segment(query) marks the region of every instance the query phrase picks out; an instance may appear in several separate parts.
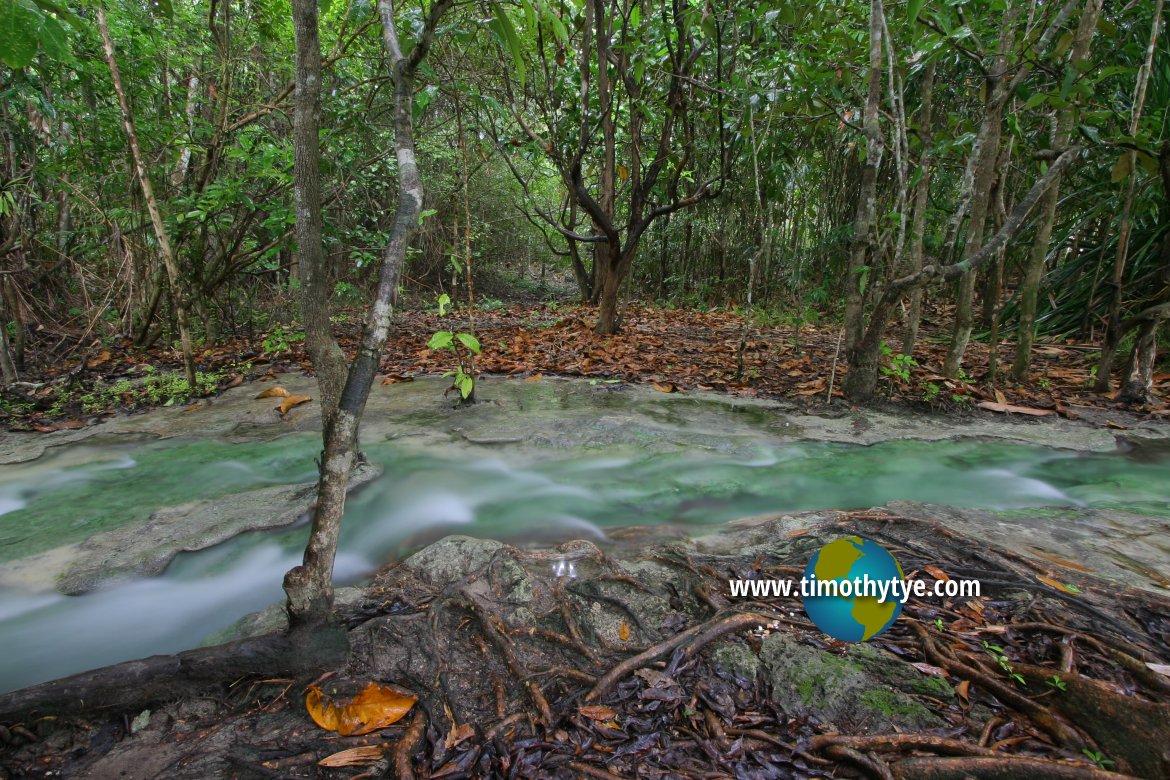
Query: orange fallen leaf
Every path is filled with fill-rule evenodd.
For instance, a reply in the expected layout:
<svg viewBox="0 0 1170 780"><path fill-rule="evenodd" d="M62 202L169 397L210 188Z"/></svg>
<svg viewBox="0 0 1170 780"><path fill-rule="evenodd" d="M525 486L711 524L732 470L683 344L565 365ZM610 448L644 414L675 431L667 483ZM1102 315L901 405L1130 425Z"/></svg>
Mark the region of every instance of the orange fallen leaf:
<svg viewBox="0 0 1170 780"><path fill-rule="evenodd" d="M937 580L942 581L949 581L951 578L946 573L946 572L939 568L934 566L927 565L922 568Z"/></svg>
<svg viewBox="0 0 1170 780"><path fill-rule="evenodd" d="M1076 594L1080 592L1077 588L1068 585L1052 578L1041 575L1036 575L1038 580L1056 589L1067 593Z"/></svg>
<svg viewBox="0 0 1170 780"><path fill-rule="evenodd" d="M621 641L629 641L631 635L631 631L628 625L624 621L619 625L618 634Z"/></svg>
<svg viewBox="0 0 1170 780"><path fill-rule="evenodd" d="M381 746L360 746L340 751L318 761L319 766L334 768L353 766L361 766L374 763L381 759L385 748Z"/></svg>
<svg viewBox="0 0 1170 780"><path fill-rule="evenodd" d="M1007 405L1007 400L1004 394L998 389L994 389L994 395L997 402L1002 405Z"/></svg>
<svg viewBox="0 0 1170 780"><path fill-rule="evenodd" d="M1054 414L1055 410L1045 409L1039 409L1002 403L998 403L987 401L983 401L976 404L977 407L986 410L1004 413L1014 413L1035 416L1046 416Z"/></svg>
<svg viewBox="0 0 1170 780"><path fill-rule="evenodd" d="M232 388L242 384L245 378L243 374L237 374L230 379L224 386L226 388Z"/></svg>
<svg viewBox="0 0 1170 780"><path fill-rule="evenodd" d="M310 396L296 395L290 395L284 398L278 408L279 412L283 417L290 410L295 407L312 400Z"/></svg>
<svg viewBox="0 0 1170 780"><path fill-rule="evenodd" d="M257 399L261 399L273 397L287 397L291 395L287 390L279 386L273 386L275 387L267 388L254 397Z"/></svg>
<svg viewBox="0 0 1170 780"><path fill-rule="evenodd" d="M102 352L96 357L88 361L85 365L89 368L94 368L107 362L111 359L111 352L108 350L102 350Z"/></svg>
<svg viewBox="0 0 1170 780"><path fill-rule="evenodd" d="M305 701L307 710L314 722L324 729L336 732L342 736L353 736L365 734L392 725L407 714L416 701L416 697L400 693L394 689L371 682L358 695L348 702L338 703L323 694L318 686L310 686Z"/></svg>
<svg viewBox="0 0 1170 780"><path fill-rule="evenodd" d="M525 381L529 382L533 382L540 381L544 378L542 373L535 373L525 378Z"/></svg>
<svg viewBox="0 0 1170 780"><path fill-rule="evenodd" d="M385 377L381 385L391 385L397 383L402 383L414 381L414 377L396 374L390 374Z"/></svg>
<svg viewBox="0 0 1170 780"><path fill-rule="evenodd" d="M1120 430L1128 430L1128 427L1119 423L1106 419L1106 425L1109 429Z"/></svg>
<svg viewBox="0 0 1170 780"><path fill-rule="evenodd" d="M615 720L617 713L613 708L602 705L586 705L578 708L579 713L583 716L592 720L601 722Z"/></svg>
<svg viewBox="0 0 1170 780"><path fill-rule="evenodd" d="M1065 567L1070 568L1084 572L1091 573L1093 570L1085 566L1056 556L1034 548L1030 548L1029 552L1036 556Z"/></svg>
<svg viewBox="0 0 1170 780"><path fill-rule="evenodd" d="M672 382L662 383L655 382L653 385L654 389L666 393L672 393L679 392L678 386Z"/></svg>
<svg viewBox="0 0 1170 780"><path fill-rule="evenodd" d="M955 691L962 699L967 700L969 699L969 694L970 680L963 680L955 686Z"/></svg>

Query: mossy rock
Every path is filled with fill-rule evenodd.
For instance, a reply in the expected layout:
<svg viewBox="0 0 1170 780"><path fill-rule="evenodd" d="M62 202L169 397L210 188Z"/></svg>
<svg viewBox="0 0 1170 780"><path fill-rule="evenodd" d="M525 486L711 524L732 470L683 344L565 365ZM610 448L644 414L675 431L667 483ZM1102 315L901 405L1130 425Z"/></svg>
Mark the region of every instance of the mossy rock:
<svg viewBox="0 0 1170 780"><path fill-rule="evenodd" d="M867 652L839 655L800 643L790 636L777 633L769 636L763 641L760 653L762 670L774 701L784 712L797 717L813 717L846 733L870 733L898 729L919 730L944 727L945 723L897 685L907 685L908 673L900 667L908 667L915 675L924 676L904 662L871 647Z"/></svg>

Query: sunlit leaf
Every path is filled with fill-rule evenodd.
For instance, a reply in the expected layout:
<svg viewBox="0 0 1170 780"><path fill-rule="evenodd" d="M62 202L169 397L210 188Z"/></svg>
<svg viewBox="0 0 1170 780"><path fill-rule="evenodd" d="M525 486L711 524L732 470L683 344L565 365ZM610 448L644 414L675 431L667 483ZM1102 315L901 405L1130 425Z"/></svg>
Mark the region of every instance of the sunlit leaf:
<svg viewBox="0 0 1170 780"><path fill-rule="evenodd" d="M454 335L451 331L437 331L430 339L427 344L428 348L433 350L450 348L453 345Z"/></svg>
<svg viewBox="0 0 1170 780"><path fill-rule="evenodd" d="M283 399L278 408L281 415L285 415L290 410L295 407L308 402L312 400L311 397L303 395L290 395Z"/></svg>
<svg viewBox="0 0 1170 780"><path fill-rule="evenodd" d="M287 397L291 395L286 389L280 386L273 386L262 391L254 398L258 399L262 399L274 397Z"/></svg>
<svg viewBox="0 0 1170 780"><path fill-rule="evenodd" d="M311 686L306 695L306 709L315 723L327 730L334 731L343 736L352 736L366 734L393 724L406 715L416 701L416 697L371 682L355 697L350 700L335 701L324 694L318 686Z"/></svg>
<svg viewBox="0 0 1170 780"><path fill-rule="evenodd" d="M481 350L481 346L480 343L476 337L470 334L461 332L461 333L456 334L456 338L468 349L475 354L480 354Z"/></svg>

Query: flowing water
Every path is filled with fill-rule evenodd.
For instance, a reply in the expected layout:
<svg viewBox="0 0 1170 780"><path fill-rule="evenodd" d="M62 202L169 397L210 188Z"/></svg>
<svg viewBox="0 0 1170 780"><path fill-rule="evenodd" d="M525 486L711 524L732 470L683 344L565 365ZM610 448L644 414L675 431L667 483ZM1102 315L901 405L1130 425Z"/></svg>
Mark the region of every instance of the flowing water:
<svg viewBox="0 0 1170 780"><path fill-rule="evenodd" d="M609 458L566 453L523 462L468 452L465 458L440 459L384 442L367 447L367 458L383 466L384 474L349 499L336 569L339 583L356 582L380 565L451 532L525 543L583 538L605 543L610 529L634 525L668 524L695 530L740 517L778 511L868 507L903 500L1002 510L1051 507L1121 510L1152 518L1170 518L1170 460L1141 463L1110 454L1081 454L1010 443L964 440L930 442L901 440L864 447L818 441L762 446L748 458L676 453ZM298 562L308 530L303 522L275 531L245 533L206 550L180 553L161 576L137 579L79 596L11 586L0 588L0 692L130 658L191 648L246 614L280 601L282 573ZM0 469L0 567L25 556L70 549L96 531L146 520L155 509L277 484L299 484L314 478L319 437L304 432L261 443L232 444L214 439L175 439L74 445L53 450L37 460Z"/></svg>

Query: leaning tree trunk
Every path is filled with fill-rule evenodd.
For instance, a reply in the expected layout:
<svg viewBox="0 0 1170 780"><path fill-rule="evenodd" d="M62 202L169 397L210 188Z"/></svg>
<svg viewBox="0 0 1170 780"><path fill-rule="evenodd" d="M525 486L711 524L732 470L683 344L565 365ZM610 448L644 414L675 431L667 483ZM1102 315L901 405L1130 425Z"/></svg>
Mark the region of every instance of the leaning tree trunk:
<svg viewBox="0 0 1170 780"><path fill-rule="evenodd" d="M142 193L170 282L170 289L177 316L186 376L190 390L194 392L197 384L188 305L182 291L180 275L169 237L158 206L140 147L129 103L120 78L120 73L116 62L114 46L110 35L104 10L100 6L97 10L97 20L103 43L103 48L122 115L123 123Z"/></svg>
<svg viewBox="0 0 1170 780"><path fill-rule="evenodd" d="M1019 316L1016 353L1011 377L1019 382L1025 380L1030 367L1039 290L1053 230L1060 193L1060 184L1058 180L1044 197L1037 232L1031 248L1020 291ZM1079 22L1069 58L1069 67L1076 67L1078 63L1088 60L1091 43L1103 0L1087 0ZM1069 143L1075 114L1070 107L1058 112L1054 119L1053 148L1059 150Z"/></svg>
<svg viewBox="0 0 1170 780"><path fill-rule="evenodd" d="M330 303L332 288L322 246L322 219L319 140L321 63L317 0L292 0L296 52L295 99L293 122L295 230L298 268L301 275L301 310L307 350L318 379L324 433L336 410L346 379L347 365L345 356L334 338L330 318Z"/></svg>
<svg viewBox="0 0 1170 780"><path fill-rule="evenodd" d="M384 254L376 298L368 314L358 352L348 372L336 411L325 427L317 500L302 564L287 572L284 582L291 630L318 625L329 620L333 597L332 574L349 477L356 460L358 428L384 348L409 241L417 227L424 194L414 147L412 115L414 74L429 50L437 25L454 0L440 0L431 6L418 40L408 56L404 56L395 30L391 0L378 0L394 88L395 143L397 156L399 200L395 223Z"/></svg>
<svg viewBox="0 0 1170 780"><path fill-rule="evenodd" d="M849 399L856 402L870 401L876 389L881 343L885 328L905 294L912 290L932 283L955 280L964 274L975 271L997 253L1020 229L1029 214L1056 177L1060 176L1080 154L1081 148L1074 146L1065 151L1052 165L1047 173L1037 181L1014 208L995 235L976 253L959 262L944 266L928 265L921 270L890 282L874 307L863 337L849 357L849 368L843 390Z"/></svg>

